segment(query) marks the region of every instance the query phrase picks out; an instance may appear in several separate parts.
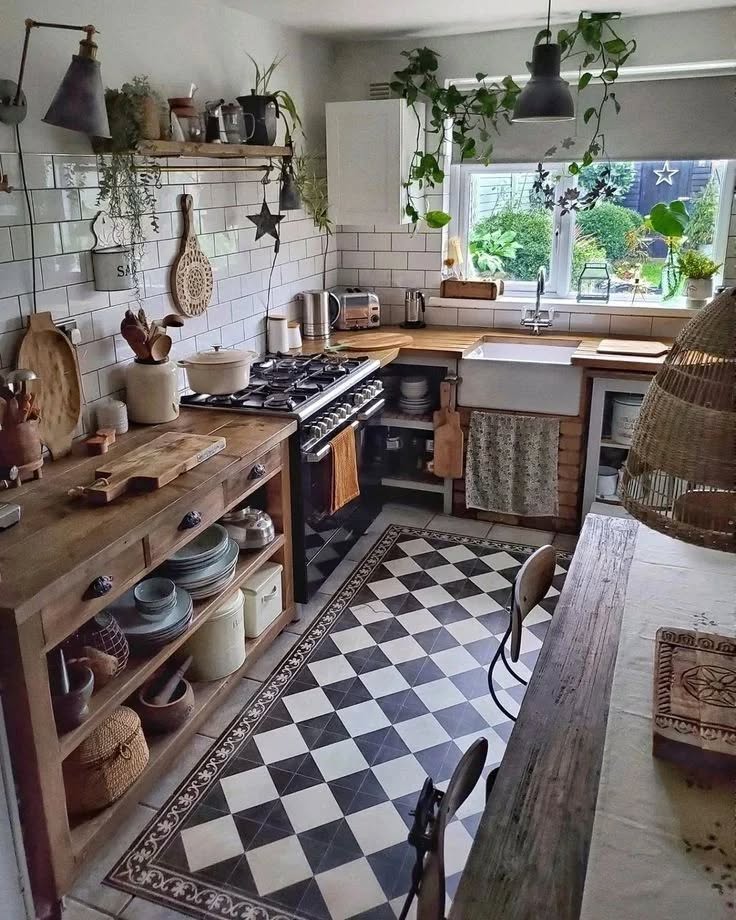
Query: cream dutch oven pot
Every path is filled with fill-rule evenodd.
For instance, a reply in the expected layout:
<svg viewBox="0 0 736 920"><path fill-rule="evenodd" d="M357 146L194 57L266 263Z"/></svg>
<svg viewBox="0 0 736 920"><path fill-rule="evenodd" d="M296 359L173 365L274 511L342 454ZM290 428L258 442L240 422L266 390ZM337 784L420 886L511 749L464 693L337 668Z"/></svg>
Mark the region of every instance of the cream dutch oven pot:
<svg viewBox="0 0 736 920"><path fill-rule="evenodd" d="M249 382L251 365L256 359L256 354L251 351L236 349L225 349L220 346L214 346L213 348L198 352L180 361L179 366L185 368L190 388L197 393L213 395L226 395L245 388Z"/></svg>

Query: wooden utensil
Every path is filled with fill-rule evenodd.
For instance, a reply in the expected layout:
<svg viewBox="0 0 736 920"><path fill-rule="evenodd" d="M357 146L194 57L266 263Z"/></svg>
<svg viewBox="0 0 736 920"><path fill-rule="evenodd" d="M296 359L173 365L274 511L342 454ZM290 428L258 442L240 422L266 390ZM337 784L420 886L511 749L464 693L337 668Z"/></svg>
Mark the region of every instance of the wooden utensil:
<svg viewBox="0 0 736 920"><path fill-rule="evenodd" d="M380 332L373 333L366 332L343 338L340 343L346 350L361 351L367 351L400 347L412 344L413 340L412 336L400 333Z"/></svg>
<svg viewBox="0 0 736 920"><path fill-rule="evenodd" d="M150 360L151 355L147 337L145 332L140 326L128 325L124 329L122 334L137 357L143 360Z"/></svg>
<svg viewBox="0 0 736 920"><path fill-rule="evenodd" d="M445 382L449 385L449 404L445 410L445 420L434 432L434 474L442 478L460 478L463 474L463 461L464 437L460 424L460 418L455 409L457 378L451 378Z"/></svg>
<svg viewBox="0 0 736 920"><path fill-rule="evenodd" d="M169 335L158 335L149 345L151 358L156 361L164 361L168 356L172 346L172 341Z"/></svg>
<svg viewBox="0 0 736 920"><path fill-rule="evenodd" d="M149 704L161 706L167 704L170 700L180 681L184 676L191 665L193 658L190 654L186 659L165 682L153 697L149 695L146 700Z"/></svg>
<svg viewBox="0 0 736 920"><path fill-rule="evenodd" d="M201 250L193 228L192 211L193 201L191 195L182 195L180 200L184 221L184 225L180 250L171 268L171 294L178 308L187 315L194 316L202 314L209 306L213 289L213 276L210 262Z"/></svg>
<svg viewBox="0 0 736 920"><path fill-rule="evenodd" d="M168 314L159 321L161 325L168 328L169 327L182 328L185 324L183 318L174 314Z"/></svg>
<svg viewBox="0 0 736 920"><path fill-rule="evenodd" d="M38 379L34 386L42 413L40 421L40 434L42 442L46 445L53 459L57 459L71 452L72 438L79 421L83 402L82 385L76 351L64 333L55 326L50 312L30 315L28 329L19 349L18 365L35 369Z"/></svg>
<svg viewBox="0 0 736 920"><path fill-rule="evenodd" d="M450 381L447 379L440 382L440 408L433 413L433 422L434 430L445 424L447 420L447 409L449 408L452 393Z"/></svg>
<svg viewBox="0 0 736 920"><path fill-rule="evenodd" d="M660 341L646 341L603 339L597 347L596 351L600 354L627 355L653 357L660 357L667 353L671 348Z"/></svg>
<svg viewBox="0 0 736 920"><path fill-rule="evenodd" d="M80 494L97 504L107 504L131 489L139 491L150 491L160 488L224 449L226 445L225 438L169 432L155 439L148 444L134 450L122 458L98 467L95 472L96 480L91 486L85 486L72 490L75 495Z"/></svg>

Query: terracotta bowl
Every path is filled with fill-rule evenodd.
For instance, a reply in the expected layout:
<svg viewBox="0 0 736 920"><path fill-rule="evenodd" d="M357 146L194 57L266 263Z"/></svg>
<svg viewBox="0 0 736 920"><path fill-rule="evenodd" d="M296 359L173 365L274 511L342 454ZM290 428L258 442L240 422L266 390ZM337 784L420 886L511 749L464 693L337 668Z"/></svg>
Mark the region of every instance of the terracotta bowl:
<svg viewBox="0 0 736 920"><path fill-rule="evenodd" d="M168 733L176 730L188 721L194 710L194 695L192 686L186 679L182 678L173 695L172 699L169 703L159 706L151 704L144 698L152 682L158 680L155 678L141 687L136 696L136 709L140 716L144 730L158 734Z"/></svg>

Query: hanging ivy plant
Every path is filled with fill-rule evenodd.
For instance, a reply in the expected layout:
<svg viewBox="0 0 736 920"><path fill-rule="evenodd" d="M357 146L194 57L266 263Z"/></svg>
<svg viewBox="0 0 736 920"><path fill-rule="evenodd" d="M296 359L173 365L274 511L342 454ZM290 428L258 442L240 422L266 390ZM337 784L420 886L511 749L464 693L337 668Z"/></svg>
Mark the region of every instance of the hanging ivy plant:
<svg viewBox="0 0 736 920"><path fill-rule="evenodd" d="M431 228L443 227L451 218L443 211L429 211L420 216L414 190L426 190L440 186L446 177L441 165L444 141L448 134L459 148L462 161L477 157L485 164L491 163L494 136L500 133L504 125L511 123L514 107L522 88L509 75L498 81L488 82L486 73L475 73L479 86L471 91L463 91L453 84L445 87L438 81L439 53L425 47L402 52L408 63L406 67L394 73L391 87L413 109L417 124L416 146L405 191L406 196L405 211L415 225L422 217ZM600 88L600 101L583 112L583 123L592 125L592 133L581 156L569 165L569 172L574 175L605 153L605 136L602 126L605 113L612 109L617 115L621 107L612 88L618 78L620 68L636 49L635 39L623 40L612 24L620 18L620 13L580 13L574 30L560 29L555 40L561 47L562 61L580 61L578 91L593 85ZM558 203L569 210L591 207L602 197L609 197L610 184L604 176L596 194L592 189L582 197L575 187L568 188ZM554 192L544 176L538 189L546 206L555 207ZM416 106L419 101L428 104L428 121L425 144L422 137L422 126ZM535 44L552 40L552 32L545 28L536 35ZM560 145L563 149L572 149L575 145L573 138L565 138ZM546 151L545 157L553 156L559 147L553 146ZM538 182L544 171L540 163Z"/></svg>

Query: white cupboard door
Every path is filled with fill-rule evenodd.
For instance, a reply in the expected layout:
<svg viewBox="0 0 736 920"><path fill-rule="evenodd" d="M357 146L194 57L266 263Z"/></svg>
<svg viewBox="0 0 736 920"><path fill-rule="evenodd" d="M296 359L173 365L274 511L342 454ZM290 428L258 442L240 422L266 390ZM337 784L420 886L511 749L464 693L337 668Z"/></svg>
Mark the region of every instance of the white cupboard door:
<svg viewBox="0 0 736 920"><path fill-rule="evenodd" d="M403 99L330 103L326 105L328 189L331 219L338 225L394 225L410 221L405 214L405 190L403 186L407 180L418 133L416 116ZM423 106L419 106L420 114L423 120ZM423 130L418 134L423 142Z"/></svg>

